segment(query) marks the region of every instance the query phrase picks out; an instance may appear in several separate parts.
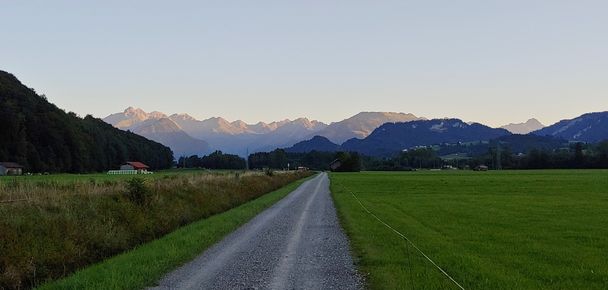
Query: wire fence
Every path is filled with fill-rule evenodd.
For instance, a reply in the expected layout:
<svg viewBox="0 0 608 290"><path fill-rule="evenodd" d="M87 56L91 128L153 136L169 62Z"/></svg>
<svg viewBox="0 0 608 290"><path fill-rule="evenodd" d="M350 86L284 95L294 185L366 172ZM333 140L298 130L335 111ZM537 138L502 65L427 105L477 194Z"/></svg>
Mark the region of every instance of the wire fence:
<svg viewBox="0 0 608 290"><path fill-rule="evenodd" d="M414 263L417 259L415 254L419 254L423 263L430 263L434 269L438 270L440 274L450 282L450 284L459 289L465 290L466 289L449 274L407 237L402 233L381 219L375 214L367 208L355 194L352 191L351 194L361 207L367 213L385 227L392 231L397 236L405 241L405 254L407 258L405 273L402 273L409 276L410 285L402 285L404 288L421 289L429 288L428 285L416 285L417 277L423 276L426 277L432 276L432 273L429 273L427 267L423 266L419 263ZM430 287L434 289L438 287Z"/></svg>

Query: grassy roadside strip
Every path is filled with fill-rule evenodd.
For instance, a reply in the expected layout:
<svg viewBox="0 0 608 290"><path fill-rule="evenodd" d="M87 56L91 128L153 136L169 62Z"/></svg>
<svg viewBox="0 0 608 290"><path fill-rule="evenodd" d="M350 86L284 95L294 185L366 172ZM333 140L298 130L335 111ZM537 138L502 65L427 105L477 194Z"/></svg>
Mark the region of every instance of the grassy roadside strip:
<svg viewBox="0 0 608 290"><path fill-rule="evenodd" d="M367 252L364 246L365 242L361 237L360 232L355 224L355 220L366 221L372 221L366 217L367 214L362 210L351 210L356 208L355 200L350 198L345 188L336 184L334 178L332 178L336 173L329 173L330 185L330 191L337 213L339 221L349 240L350 251L356 265L361 276L363 277L364 289L378 289L370 284L369 275L373 268L365 263L364 258Z"/></svg>
<svg viewBox="0 0 608 290"><path fill-rule="evenodd" d="M153 285L165 274L194 258L227 235L254 217L260 212L276 203L314 175L288 185L276 191L264 195L254 200L225 212L191 224L181 228L159 239L143 245L133 250L79 271L66 278L43 285L37 289L139 289Z"/></svg>

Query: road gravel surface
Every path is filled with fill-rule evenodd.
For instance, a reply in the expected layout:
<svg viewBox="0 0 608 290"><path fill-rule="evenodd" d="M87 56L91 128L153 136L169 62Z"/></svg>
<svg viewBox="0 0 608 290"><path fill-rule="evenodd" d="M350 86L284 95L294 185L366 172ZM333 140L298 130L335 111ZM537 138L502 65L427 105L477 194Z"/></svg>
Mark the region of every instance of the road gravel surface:
<svg viewBox="0 0 608 290"><path fill-rule="evenodd" d="M322 173L314 178L302 184L299 188L212 247L191 262L164 277L154 289L362 289L362 284L350 254L348 240L339 223L329 189L329 180L326 173Z"/></svg>

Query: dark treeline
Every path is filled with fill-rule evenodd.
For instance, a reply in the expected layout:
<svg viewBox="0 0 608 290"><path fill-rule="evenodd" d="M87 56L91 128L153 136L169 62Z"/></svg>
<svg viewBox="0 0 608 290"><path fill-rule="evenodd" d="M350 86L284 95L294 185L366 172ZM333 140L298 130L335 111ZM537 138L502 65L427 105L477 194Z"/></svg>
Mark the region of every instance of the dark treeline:
<svg viewBox="0 0 608 290"><path fill-rule="evenodd" d="M262 152L251 154L248 159L250 169L263 169L267 168L274 169L295 169L299 167L305 167L314 170L330 170L330 164L335 160L339 160L341 165L336 171L361 171L361 159L359 154L355 152L326 152L312 151L308 153L288 153L282 149L277 149L270 152Z"/></svg>
<svg viewBox="0 0 608 290"><path fill-rule="evenodd" d="M434 168L438 169L448 165L458 168L474 168L480 165L485 165L492 169L565 169L588 168L608 168L608 140L597 144L572 143L567 148L553 149L532 149L525 153L514 154L509 146L494 146L487 148L485 153L469 158L445 159L440 158L436 150L429 148L420 148L403 152L392 158L377 158L367 157L363 158L363 169L368 170L410 170L419 168L428 169Z"/></svg>
<svg viewBox="0 0 608 290"><path fill-rule="evenodd" d="M246 160L236 155L229 154L225 154L220 151L216 151L208 155L201 157L195 155L188 157L180 157L178 161L178 167L183 168L195 168L218 169L246 169Z"/></svg>
<svg viewBox="0 0 608 290"><path fill-rule="evenodd" d="M10 161L22 164L27 172L69 172L73 173L96 172L116 168L125 161L142 161L154 169L169 168L173 163L173 154L169 148L140 136L114 128L101 120L88 116L83 119L72 113L67 113L47 101L45 97L37 95L35 91L23 85L11 74L0 71L0 123L2 127L0 131L0 161Z"/></svg>
<svg viewBox="0 0 608 290"><path fill-rule="evenodd" d="M249 164L251 169L261 169L265 168L280 169L286 169L288 163L292 170L301 166L316 170L330 170L330 164L335 160L340 160L343 167L335 171L357 171L361 170L382 171L405 171L417 169L439 169L449 166L462 169L472 169L480 165L485 165L492 169L565 169L588 168L608 168L608 140L597 144L573 143L558 149L531 149L523 153L520 148L516 148L516 153L507 145L499 146L495 143L486 146L485 151L472 157L444 159L440 157L441 148L433 147L423 147L401 152L390 158L385 158L365 156L350 152L326 152L312 151L308 153L287 153L281 149L270 152L256 153L249 156Z"/></svg>
<svg viewBox="0 0 608 290"><path fill-rule="evenodd" d="M292 160L290 160L287 153L282 149L277 149L271 152L261 152L250 154L248 158L249 168L252 169L262 169L266 168L275 169L287 169L289 165L292 168L305 165L298 164Z"/></svg>
<svg viewBox="0 0 608 290"><path fill-rule="evenodd" d="M363 166L366 170L381 171L395 171L412 170L416 168L440 168L444 165L444 161L438 156L436 151L430 148L419 148L421 149L410 150L406 152L402 152L394 158L387 158L363 157Z"/></svg>
<svg viewBox="0 0 608 290"><path fill-rule="evenodd" d="M334 169L334 171L341 172L358 172L362 170L362 163L361 158L359 153L355 152L336 152L336 160L339 161L340 165L338 168Z"/></svg>
<svg viewBox="0 0 608 290"><path fill-rule="evenodd" d="M460 154L465 154L468 156L480 156L486 154L489 148L494 147L499 143L513 153L525 153L533 149L536 149L550 151L561 148L568 148L568 141L558 138L546 136L539 136L532 134L524 135L514 134L505 136L489 141L482 141L463 143L442 144L433 146L438 152L439 156L443 156L457 153Z"/></svg>
<svg viewBox="0 0 608 290"><path fill-rule="evenodd" d="M608 168L608 141L604 141L596 144L574 143L567 148L551 150L541 149L534 149L530 150L525 154L513 154L510 148L494 147L490 148L487 153L471 159L468 163L471 167L480 164L484 164L490 166L490 168L519 169L565 169L588 168ZM500 148L500 152L496 149Z"/></svg>

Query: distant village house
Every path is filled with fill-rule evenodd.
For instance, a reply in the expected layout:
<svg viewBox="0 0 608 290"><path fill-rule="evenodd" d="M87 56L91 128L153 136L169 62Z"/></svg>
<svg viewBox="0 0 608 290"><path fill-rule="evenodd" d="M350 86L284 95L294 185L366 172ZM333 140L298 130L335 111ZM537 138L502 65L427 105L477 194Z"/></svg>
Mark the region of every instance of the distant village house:
<svg viewBox="0 0 608 290"><path fill-rule="evenodd" d="M23 166L19 164L12 162L0 162L0 176L5 175L22 175L23 173Z"/></svg>
<svg viewBox="0 0 608 290"><path fill-rule="evenodd" d="M488 171L489 167L488 169L488 166L484 165L480 165L474 168L475 171Z"/></svg>

